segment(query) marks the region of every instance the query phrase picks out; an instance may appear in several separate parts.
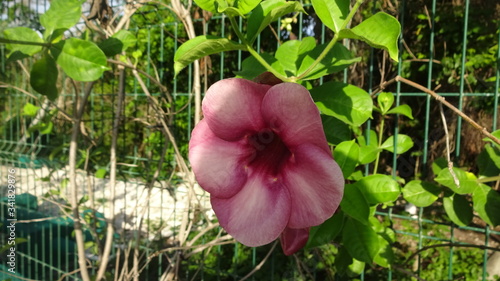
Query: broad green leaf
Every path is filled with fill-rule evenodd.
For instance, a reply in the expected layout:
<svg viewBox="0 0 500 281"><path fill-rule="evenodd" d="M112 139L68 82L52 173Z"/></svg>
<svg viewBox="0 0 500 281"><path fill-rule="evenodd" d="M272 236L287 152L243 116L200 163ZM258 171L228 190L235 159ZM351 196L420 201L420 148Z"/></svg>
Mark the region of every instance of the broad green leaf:
<svg viewBox="0 0 500 281"><path fill-rule="evenodd" d="M78 81L94 81L100 78L104 71L108 70L106 57L102 50L93 43L91 42L75 38L70 38L53 45L51 51L57 62L68 76Z"/></svg>
<svg viewBox="0 0 500 281"><path fill-rule="evenodd" d="M59 38L62 34L62 32L55 32L58 34L55 36L53 35L54 31L59 30L66 30L74 26L80 20L81 14L81 7L84 1L76 0L55 0L51 1L50 6L46 13L40 16L40 22L45 29L44 38L51 42Z"/></svg>
<svg viewBox="0 0 500 281"><path fill-rule="evenodd" d="M350 0L311 0L312 4L315 11L317 15L320 19L323 24L328 27L336 33L339 31L346 18L349 13Z"/></svg>
<svg viewBox="0 0 500 281"><path fill-rule="evenodd" d="M369 219L370 223L375 232L383 238L390 243L392 243L396 242L396 233L387 224L387 226L382 224L374 215L378 207L374 206L369 210L371 211Z"/></svg>
<svg viewBox="0 0 500 281"><path fill-rule="evenodd" d="M352 184L346 184L344 190L344 195L340 205L343 212L350 217L357 220L363 224L367 224L369 217L370 213L369 206L365 198L361 192L356 185Z"/></svg>
<svg viewBox="0 0 500 281"><path fill-rule="evenodd" d="M58 70L55 61L46 53L42 58L36 61L32 66L30 74L30 84L34 90L43 95L47 96L50 100L54 101L58 96L58 90L56 86L58 75Z"/></svg>
<svg viewBox="0 0 500 281"><path fill-rule="evenodd" d="M387 110L387 114L400 114L405 116L413 120L412 112L411 107L410 107L406 104L405 104L393 108L388 111Z"/></svg>
<svg viewBox="0 0 500 281"><path fill-rule="evenodd" d="M360 146L359 159L359 163L362 164L367 164L372 162L376 160L377 154L381 151L383 151L375 144L369 144L371 145L364 146Z"/></svg>
<svg viewBox="0 0 500 281"><path fill-rule="evenodd" d="M465 226L469 224L472 220L473 216L472 208L469 201L463 196L458 194L454 194L451 196L443 198L443 202L444 208L451 221L460 226Z"/></svg>
<svg viewBox="0 0 500 281"><path fill-rule="evenodd" d="M491 133L493 136L500 139L500 129L497 130ZM500 148L500 145L499 145L489 138L487 137L488 138L483 138L483 141L491 142L492 143L496 146Z"/></svg>
<svg viewBox="0 0 500 281"><path fill-rule="evenodd" d="M376 14L365 20L358 25L351 29L344 29L339 32L340 38L348 38L361 40L376 48L380 48L388 51L390 56L394 61L398 61L398 41L401 31L401 27L397 19L390 15L382 12Z"/></svg>
<svg viewBox="0 0 500 281"><path fill-rule="evenodd" d="M43 39L38 35L38 33L31 29L26 27L17 27L13 28L10 28L3 31L5 38L6 47L10 50L9 56L16 52L20 52L26 55L31 56L41 51L43 47L41 46L31 45L15 44L9 43L8 44L9 40L13 40L31 42L40 43L44 43Z"/></svg>
<svg viewBox="0 0 500 281"><path fill-rule="evenodd" d="M175 54L174 59L174 70L176 75L185 67L196 60L205 57L205 56L222 52L234 50L246 50L246 46L222 37L207 35L202 36L198 36L194 38L189 40L180 46Z"/></svg>
<svg viewBox="0 0 500 281"><path fill-rule="evenodd" d="M375 231L368 225L366 225L353 219L347 219L344 226L342 234L342 241L344 246L352 257L360 261L368 263L372 263L375 257L380 250L379 237Z"/></svg>
<svg viewBox="0 0 500 281"><path fill-rule="evenodd" d="M398 183L393 179L390 176L378 174L367 176L355 183L359 189L365 197L368 203L373 204L384 203L388 203L392 202L396 200L400 194L400 188Z"/></svg>
<svg viewBox="0 0 500 281"><path fill-rule="evenodd" d="M352 257L345 247L340 247L337 255L335 255L335 261L334 265L336 270L336 273L340 275L345 275L349 277L353 278L358 276L364 271L365 263L355 259Z"/></svg>
<svg viewBox="0 0 500 281"><path fill-rule="evenodd" d="M438 175L439 173L442 169L447 168L448 164L447 160L445 158L441 157L436 159L435 159L431 166L433 171L434 175Z"/></svg>
<svg viewBox="0 0 500 281"><path fill-rule="evenodd" d="M425 207L430 205L436 201L441 191L439 187L431 183L418 180L414 180L407 183L402 190L404 198L409 202L413 204L418 207Z"/></svg>
<svg viewBox="0 0 500 281"><path fill-rule="evenodd" d="M254 56L250 56L242 62L242 70L240 71L234 72L237 76L245 79L252 80L261 74L267 71L267 70ZM261 57L279 73L285 75L285 73L280 63L271 55L267 53L260 53Z"/></svg>
<svg viewBox="0 0 500 281"><path fill-rule="evenodd" d="M334 158L340 167L342 171L345 178L351 175L354 171L354 170L358 163L359 153L359 146L355 143L355 139L350 141L345 141L339 144L335 147L334 154Z"/></svg>
<svg viewBox="0 0 500 281"><path fill-rule="evenodd" d="M126 49L135 45L137 41L137 39L133 33L129 31L125 30L120 30L112 36L108 38L102 42L98 45L99 47L105 54L108 57L114 56L121 53L121 52L126 50Z"/></svg>
<svg viewBox="0 0 500 281"><path fill-rule="evenodd" d="M336 43L326 56L322 59L320 63L315 66L307 75L301 78L301 80L310 80L319 78L332 73L338 72L346 68L350 65L361 60L361 57L356 57L343 45L339 43ZM302 62L298 71L299 76L307 70L316 60L327 46L327 43L317 46L306 54Z"/></svg>
<svg viewBox="0 0 500 281"><path fill-rule="evenodd" d="M391 136L383 142L381 148L386 150L397 154L401 154L407 151L412 148L414 144L412 140L409 136L402 134L398 134L397 136L396 145L396 149L395 151L394 144L394 136Z"/></svg>
<svg viewBox="0 0 500 281"><path fill-rule="evenodd" d="M217 10L218 4L216 0L194 0L194 1L197 5L198 6L204 10L214 13L218 13L218 8Z"/></svg>
<svg viewBox="0 0 500 281"><path fill-rule="evenodd" d="M24 105L23 109L23 113L22 115L26 116L35 117L37 113L40 108L40 107L34 105L30 103L28 103Z"/></svg>
<svg viewBox="0 0 500 281"><path fill-rule="evenodd" d="M462 170L454 167L453 170L456 176L459 181L460 186L456 185L453 177L448 168L445 168L441 170L435 180L439 183L449 188L454 192L460 194L466 194L474 192L474 190L478 188L479 184L478 185L477 179L474 174Z"/></svg>
<svg viewBox="0 0 500 281"><path fill-rule="evenodd" d="M287 41L280 46L277 50L275 56L282 66L288 77L289 76L295 76L298 74L297 71L305 56L309 51L313 50L316 45L315 37L307 37L302 39L302 41L295 40L291 40Z"/></svg>
<svg viewBox="0 0 500 281"><path fill-rule="evenodd" d="M381 110L382 115L384 115L389 111L392 106L394 102L394 97L392 93L385 92L381 92L377 97L377 101Z"/></svg>
<svg viewBox="0 0 500 281"><path fill-rule="evenodd" d="M239 1L235 1L236 5L236 6L240 12L244 15L247 14L253 10L262 0L237 0Z"/></svg>
<svg viewBox="0 0 500 281"><path fill-rule="evenodd" d="M479 176L486 177L491 177L496 176L500 174L500 150L495 146L489 144L485 144L485 148L479 155L476 163L477 163L479 170Z"/></svg>
<svg viewBox="0 0 500 281"><path fill-rule="evenodd" d="M374 258L374 262L383 267L389 268L391 264L393 264L395 257L394 253L392 249L392 245L385 238L380 235L378 235L379 242L379 246L380 250Z"/></svg>
<svg viewBox="0 0 500 281"><path fill-rule="evenodd" d="M311 248L319 246L326 244L330 242L341 232L344 222L344 214L341 212L336 212L333 216L320 225L311 227L308 241L305 247L307 248Z"/></svg>
<svg viewBox="0 0 500 281"><path fill-rule="evenodd" d="M321 113L327 115L332 116L350 125L358 127L371 117L373 105L370 95L362 89L352 85L339 82L327 82L320 86L310 90L312 96Z"/></svg>
<svg viewBox="0 0 500 281"><path fill-rule="evenodd" d="M252 44L260 33L263 30L271 23L279 19L278 18L290 13L297 12L305 12L301 3L297 1L273 0L268 0L260 2L252 12L248 18L247 31L246 37L248 42Z"/></svg>
<svg viewBox="0 0 500 281"><path fill-rule="evenodd" d="M322 122L324 131L328 142L333 145L336 145L344 141L351 139L351 130L348 125L336 118L331 116L325 115L321 115Z"/></svg>
<svg viewBox="0 0 500 281"><path fill-rule="evenodd" d="M485 184L481 184L473 193L473 205L474 209L484 221L493 227L500 225L500 194Z"/></svg>

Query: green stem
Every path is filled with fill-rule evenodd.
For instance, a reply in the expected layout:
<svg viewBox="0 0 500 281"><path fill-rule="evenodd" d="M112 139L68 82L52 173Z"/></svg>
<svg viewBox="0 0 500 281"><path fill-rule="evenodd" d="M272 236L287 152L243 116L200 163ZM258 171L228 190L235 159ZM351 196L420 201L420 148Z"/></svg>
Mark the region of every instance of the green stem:
<svg viewBox="0 0 500 281"><path fill-rule="evenodd" d="M51 45L52 44L46 43L45 43L26 41L14 40L3 38L0 37L0 43L11 44L29 45L41 46L46 47L50 47Z"/></svg>
<svg viewBox="0 0 500 281"><path fill-rule="evenodd" d="M496 181L500 180L500 176L492 176L494 177L490 177L482 178L477 180L478 183L483 183Z"/></svg>
<svg viewBox="0 0 500 281"><path fill-rule="evenodd" d="M379 134L378 139L378 147L379 149L382 145L383 129L384 131L385 120L382 115L382 120L380 126ZM378 167L380 156L380 151L381 153L380 149L377 153L376 159L375 161L373 174L377 174Z"/></svg>
<svg viewBox="0 0 500 281"><path fill-rule="evenodd" d="M341 31L345 29L359 8L360 6L364 1L365 0L357 0L355 4L337 32L336 32L334 36L330 42L323 51L318 57L310 66L308 69L307 69L296 78L296 80L300 80L307 76L324 58L338 41L340 39L339 34Z"/></svg>
<svg viewBox="0 0 500 281"><path fill-rule="evenodd" d="M248 52L254 57L256 58L259 63L260 63L270 72L276 77L281 80L285 82L292 82L295 80L292 78L290 78L283 75L278 72L262 58L259 53L252 48L251 44L249 44L245 37L241 32L239 29L237 24L233 16L228 16L228 17L233 28L237 36L246 47Z"/></svg>

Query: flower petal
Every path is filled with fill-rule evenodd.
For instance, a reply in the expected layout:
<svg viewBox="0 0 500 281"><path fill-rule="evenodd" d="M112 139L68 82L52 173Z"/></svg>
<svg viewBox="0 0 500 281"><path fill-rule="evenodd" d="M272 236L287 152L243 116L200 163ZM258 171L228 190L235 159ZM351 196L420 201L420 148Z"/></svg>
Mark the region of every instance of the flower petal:
<svg viewBox="0 0 500 281"><path fill-rule="evenodd" d="M247 172L242 159L246 159L251 152L245 145L240 142L227 142L215 136L208 126L204 118L197 124L192 133L191 139L189 143L189 159L196 178L201 187L212 195L221 198L228 198L233 196L241 190L247 180Z"/></svg>
<svg viewBox="0 0 500 281"><path fill-rule="evenodd" d="M290 196L287 190L279 181L254 174L250 176L246 184L241 191L231 198L227 199L222 199L211 196L212 207L219 220L220 225L231 235L238 241L245 245L252 247L264 245L269 243L278 238L281 233L287 225L290 215L291 203Z"/></svg>
<svg viewBox="0 0 500 281"><path fill-rule="evenodd" d="M304 247L308 241L309 235L309 228L297 229L292 229L287 227L280 236L280 240L283 252L288 256L293 254Z"/></svg>
<svg viewBox="0 0 500 281"><path fill-rule="evenodd" d="M283 83L274 86L268 91L262 103L262 113L269 127L279 134L283 141L288 147L292 148L303 143L310 143L319 147L328 152L329 150L323 128L319 111L313 101L308 90L299 84L291 83Z"/></svg>
<svg viewBox="0 0 500 281"><path fill-rule="evenodd" d="M232 78L219 81L211 86L208 90L203 101L202 106L203 112L209 126L216 136L228 141L238 140L250 132L256 132L264 128L264 122L260 111L263 97L271 86L268 85L258 84L248 80L236 78Z"/></svg>
<svg viewBox="0 0 500 281"><path fill-rule="evenodd" d="M291 159L286 165L283 170L283 180L290 193L292 200L292 211L288 227L296 229L319 225L334 214L339 205L343 195L344 181L343 175L338 165L333 159L330 153L326 153L321 149L313 145L308 144L304 144L297 147Z"/></svg>

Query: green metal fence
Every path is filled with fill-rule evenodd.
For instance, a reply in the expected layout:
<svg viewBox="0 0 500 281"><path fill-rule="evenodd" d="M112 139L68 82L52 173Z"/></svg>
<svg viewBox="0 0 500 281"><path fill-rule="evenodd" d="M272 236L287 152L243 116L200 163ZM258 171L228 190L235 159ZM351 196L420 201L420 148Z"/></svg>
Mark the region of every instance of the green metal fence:
<svg viewBox="0 0 500 281"><path fill-rule="evenodd" d="M26 59L19 62L9 61L6 48L0 44L0 96L1 118L0 153L2 245L8 242L8 204L5 180L10 173L16 176L17 245L16 268L18 277L40 280L80 280L71 216L67 216L68 143L72 125L68 119L83 96L84 86L62 78L60 83L61 95L55 106L40 102L39 96L30 89L27 70L32 62ZM348 81L371 92L396 75L407 77L437 92L492 130L498 127L500 60L499 6L495 1L464 1L367 1L361 13L365 16L381 9L398 17L404 33L400 42L400 62L393 65L383 52L349 42L344 42L364 60L339 75L326 78ZM185 177L178 172L172 144L165 139L146 95L131 70L127 68L123 117L119 128L117 208L114 213L116 231L110 265L119 265L117 272L110 272L110 281L137 262L142 270L137 280L160 280L179 250L175 244L186 206L180 203L189 193L185 186ZM393 226L397 234L396 265L390 269L367 266L361 275L352 277L362 280L496 280L487 276L487 260L500 243L500 229L493 229L476 219L469 227L458 227L449 221L439 204L409 214L402 199L394 205L377 211L380 220ZM177 113L167 118L182 153L186 154L193 119L192 68L186 70L177 77L173 76L173 55L178 46L187 39L183 26L165 6L151 2L139 9L131 19L129 28L138 38L136 63L148 74L159 79L168 90L163 91L143 74L142 76L152 96L161 101L165 110ZM299 253L296 257L286 257L271 245L250 249L236 243L223 243L183 257L177 272L180 280L241 280L258 265L261 269L251 276L251 280L347 280L351 277L335 275L333 259L338 250L333 244ZM108 183L110 135L119 85L118 76L120 69L116 66L94 86L83 120L82 134L79 140L78 181L82 191L82 215L86 222L87 259L96 260L96 238L102 239L105 231L104 217L112 216L104 207L109 199ZM406 179L431 177L431 164L444 154L442 126L436 119L437 103L425 94L396 82L385 90L395 92L397 104L411 104L416 121L411 126L396 119L391 126L393 135L403 131L414 139L415 147L410 154L384 158L388 173ZM258 49L274 50L282 40L312 36L323 42L332 36L315 18L312 8L307 7L308 15L300 14L291 32L281 29L281 21L271 25L278 39L268 29L257 41ZM446 111L454 145L454 162L474 169L481 137L459 118ZM0 31L6 27L21 26L40 29L38 18L48 7L48 1L1 1ZM201 61L203 89L219 79L234 76L233 71L240 69L246 54L236 52L211 56ZM233 36L226 19L195 10L196 34L218 32L225 36ZM191 214L195 226L190 238L202 232L211 219L196 218L197 212ZM6 253L1 257L0 279L22 280L9 274ZM214 228L201 235L198 245L221 236L220 229ZM200 192L195 195L200 213L210 208L206 195ZM125 4L119 1L108 1L118 15ZM53 127L48 131L28 129L36 123ZM136 250L137 256L124 257L126 247ZM27 102L37 107L32 115L28 113ZM378 126L375 119L367 123L367 129ZM267 261L259 265L268 253Z"/></svg>

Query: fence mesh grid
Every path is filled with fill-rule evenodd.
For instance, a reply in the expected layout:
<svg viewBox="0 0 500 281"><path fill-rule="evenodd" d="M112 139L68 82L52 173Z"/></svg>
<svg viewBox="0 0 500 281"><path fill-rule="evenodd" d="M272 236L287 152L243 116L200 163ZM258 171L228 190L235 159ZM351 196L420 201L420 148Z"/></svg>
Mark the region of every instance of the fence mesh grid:
<svg viewBox="0 0 500 281"><path fill-rule="evenodd" d="M43 103L29 86L28 70L33 61L25 59L20 62L9 61L4 44L0 46L0 87L3 126L0 138L1 194L7 193L4 181L10 168L15 168L18 179L16 208L21 220L18 224L17 235L27 241L18 245L18 275L37 280L79 280L75 243L72 237L73 223L69 216L60 216L66 212L64 198L70 197L66 188L68 178L67 157L72 124L68 121L85 90L84 85L74 84L68 79L60 79L61 98L57 101L57 113L49 103ZM477 1L466 0L447 5L431 1L403 1L368 1L374 11L381 9L398 17L402 26L403 36L400 42L400 62L392 65L382 51L369 50L361 63L330 79L344 80L370 91L379 88L379 83L398 75L410 75L423 85L437 91L473 117L480 117L469 104L486 101L487 130L497 130L500 63L498 20L492 49L495 59L493 63L494 77L485 87L471 87L468 64L477 59L467 46L486 35L471 29L477 27L477 16L471 14ZM158 280L169 263L168 255L155 255L156 250L172 248L183 213L182 198L187 195L183 176L176 171L172 145L162 135L147 97L129 68L125 71L126 89L122 122L119 128L118 161L119 192L116 196L115 225L118 229L111 262L119 260L116 249L128 243L140 242L140 261L145 267L140 280ZM399 246L410 247L419 254L411 261L418 277L425 271L436 270L440 275L425 275L430 280L457 279L457 262L467 260L483 280L487 280L486 262L492 251L487 247L498 247L500 232L476 221L469 227L458 227L435 213L437 208L419 208L413 216L404 211L404 203L376 211L381 220L394 226ZM164 5L149 3L138 10L131 20L129 29L138 37L139 63L146 74L156 77L169 89L164 93L145 74L141 74L151 94L172 112L179 112L168 120L183 153L187 153L187 145L193 125L192 66L174 78L172 71L173 53L187 37L182 25ZM109 199L107 173L109 166L109 145L119 84L115 77L120 69L114 66L110 75L105 74L94 87L84 116L78 154L78 181L83 197L83 216L96 232L85 232L86 241L91 241L105 231L97 212L106 218L110 215L104 207ZM429 171L434 160L443 155L442 128L437 125L436 102L429 96L397 83L386 89L394 92L397 105L404 103L418 105L414 116L418 121L421 135L412 135L418 151L405 157L387 157L388 173L407 178L415 178ZM271 246L248 250L240 244L218 246L184 262L180 274L183 280L238 280L256 266ZM6 22L8 16L0 16L0 31L6 27L25 26L40 31L39 15L48 9L49 3L43 0L1 1L1 15L14 15L15 21ZM257 48L275 49L281 40L314 36L321 44L332 37L324 27L308 21L302 13L292 33L282 30L280 20L271 26L278 38L271 42L267 33L257 39ZM233 76L232 70L240 70L246 54L239 52L215 55L201 60L203 92L214 81ZM303 280L300 262L283 256L276 249L261 270L265 274L252 280ZM447 111L454 147L454 159L457 164L468 163L471 143L478 140L466 137L472 129L460 119ZM223 36L234 37L225 18L204 14L199 9L195 11L195 23L198 34L217 32ZM403 261L397 261L397 265L390 269L366 268L359 278L365 280L376 277L380 280L411 280ZM449 74L448 86L442 92L437 83L445 70L445 61L439 61L447 44L460 46L461 53L454 54L457 73ZM54 124L53 132L41 134L27 130L34 119L50 118ZM446 37L440 25L444 18L457 22L451 42L436 41ZM418 54L412 53L412 38L425 41L426 50ZM305 279L323 280L325 269L312 268ZM38 106L42 116L27 116L25 107L27 103ZM206 194L196 194L200 210L210 208ZM394 135L409 128L401 126L401 120L395 119L390 129ZM445 268L437 269L428 264L443 256L447 259ZM111 0L110 4L117 15L122 12L123 2ZM322 257L313 251L308 261L324 262ZM2 201L1 220L6 218L6 201ZM377 126L375 118L367 123L366 131ZM0 276L17 280L14 276L7 276L4 262ZM97 254L88 249L86 258L95 259ZM73 36L83 29L81 25L72 30ZM152 176L159 164L161 173L156 177ZM449 243L448 247L434 247L440 243ZM155 262L143 263L153 257ZM352 48L352 42L344 42ZM251 263L242 266L241 261ZM309 6L307 12L313 14Z"/></svg>

